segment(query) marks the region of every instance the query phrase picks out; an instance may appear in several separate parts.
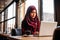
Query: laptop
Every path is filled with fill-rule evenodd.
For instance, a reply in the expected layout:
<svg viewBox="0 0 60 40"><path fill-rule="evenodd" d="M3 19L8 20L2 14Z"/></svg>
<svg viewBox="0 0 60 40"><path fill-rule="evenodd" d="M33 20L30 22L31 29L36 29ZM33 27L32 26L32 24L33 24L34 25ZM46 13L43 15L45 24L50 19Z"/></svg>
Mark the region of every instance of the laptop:
<svg viewBox="0 0 60 40"><path fill-rule="evenodd" d="M57 29L57 22L47 22L41 21L40 32L39 31L39 36L46 36L53 35L53 33L55 29L56 27Z"/></svg>

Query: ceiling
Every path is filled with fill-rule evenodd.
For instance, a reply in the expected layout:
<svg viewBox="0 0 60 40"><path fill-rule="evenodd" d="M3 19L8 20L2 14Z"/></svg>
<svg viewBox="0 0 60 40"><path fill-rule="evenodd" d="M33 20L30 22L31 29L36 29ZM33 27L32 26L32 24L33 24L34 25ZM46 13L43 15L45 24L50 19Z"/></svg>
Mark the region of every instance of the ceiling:
<svg viewBox="0 0 60 40"><path fill-rule="evenodd" d="M12 2L12 0L0 0L0 11L2 11L8 4Z"/></svg>
<svg viewBox="0 0 60 40"><path fill-rule="evenodd" d="M12 2L13 0L0 0L0 12ZM21 0L23 2L27 0ZM14 1L18 1L19 0L14 0Z"/></svg>

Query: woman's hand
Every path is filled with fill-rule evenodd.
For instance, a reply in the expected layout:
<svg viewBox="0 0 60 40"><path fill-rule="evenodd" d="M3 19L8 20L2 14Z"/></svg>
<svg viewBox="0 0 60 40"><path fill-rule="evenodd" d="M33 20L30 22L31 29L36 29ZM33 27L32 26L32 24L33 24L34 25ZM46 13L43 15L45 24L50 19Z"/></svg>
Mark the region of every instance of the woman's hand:
<svg viewBox="0 0 60 40"><path fill-rule="evenodd" d="M38 35L39 35L39 32L37 31L33 34Z"/></svg>
<svg viewBox="0 0 60 40"><path fill-rule="evenodd" d="M36 31L34 34L34 36L39 36L39 32Z"/></svg>

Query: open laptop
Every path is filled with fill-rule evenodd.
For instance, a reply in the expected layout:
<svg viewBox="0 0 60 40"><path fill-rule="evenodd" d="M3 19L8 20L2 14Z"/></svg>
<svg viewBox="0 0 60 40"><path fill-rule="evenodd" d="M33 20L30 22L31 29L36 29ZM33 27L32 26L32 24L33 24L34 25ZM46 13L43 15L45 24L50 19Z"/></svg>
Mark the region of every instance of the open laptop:
<svg viewBox="0 0 60 40"><path fill-rule="evenodd" d="M41 21L40 32L39 31L39 36L46 36L53 35L53 33L55 29L57 26L57 22L47 22Z"/></svg>

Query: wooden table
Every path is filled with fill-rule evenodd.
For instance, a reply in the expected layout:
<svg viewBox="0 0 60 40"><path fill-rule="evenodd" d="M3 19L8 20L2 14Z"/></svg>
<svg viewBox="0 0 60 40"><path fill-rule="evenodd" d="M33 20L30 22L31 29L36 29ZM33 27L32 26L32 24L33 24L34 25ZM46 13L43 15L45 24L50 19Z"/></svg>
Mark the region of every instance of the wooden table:
<svg viewBox="0 0 60 40"><path fill-rule="evenodd" d="M52 40L52 37L22 37L22 40Z"/></svg>
<svg viewBox="0 0 60 40"><path fill-rule="evenodd" d="M39 40L41 38L39 37L22 37L22 40Z"/></svg>
<svg viewBox="0 0 60 40"><path fill-rule="evenodd" d="M35 37L31 36L27 37L19 36L9 36L6 34L0 34L0 35L9 39L10 40L52 40L52 36L48 37Z"/></svg>
<svg viewBox="0 0 60 40"><path fill-rule="evenodd" d="M52 40L52 37L22 37L16 36L15 39L22 40Z"/></svg>

